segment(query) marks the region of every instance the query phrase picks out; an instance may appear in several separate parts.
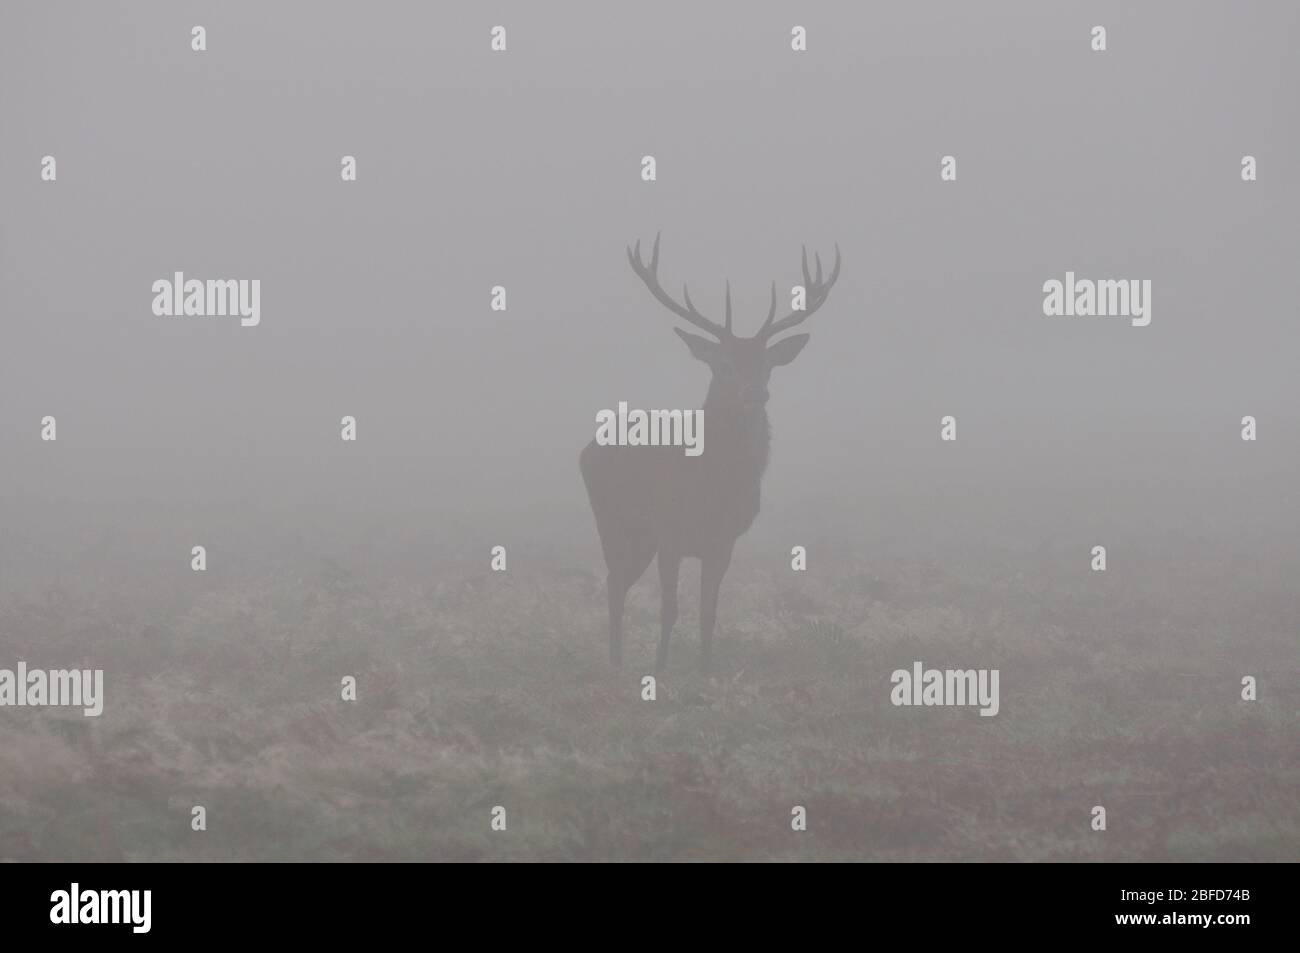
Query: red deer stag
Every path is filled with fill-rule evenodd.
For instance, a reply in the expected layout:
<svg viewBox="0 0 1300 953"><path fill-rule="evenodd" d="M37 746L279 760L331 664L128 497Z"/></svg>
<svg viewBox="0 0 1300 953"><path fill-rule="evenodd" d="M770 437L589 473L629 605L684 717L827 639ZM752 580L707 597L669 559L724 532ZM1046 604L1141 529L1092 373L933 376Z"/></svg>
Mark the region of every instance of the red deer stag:
<svg viewBox="0 0 1300 953"><path fill-rule="evenodd" d="M601 446L594 440L581 452L580 463L606 564L611 663L622 664L623 616L627 593L657 554L661 589L661 632L655 670L665 670L671 633L676 620L679 565L685 556L701 559L700 631L702 671L709 671L718 595L736 540L750 528L760 509L760 482L768 462L770 433L766 407L771 368L791 363L808 342L809 334L799 334L768 344L773 337L803 322L823 305L840 272L840 253L836 245L834 267L824 281L819 256L815 256L816 275L810 274L805 248L802 263L806 307L776 320L776 287L774 281L768 318L753 338L734 336L729 283L722 326L698 313L685 287L679 304L658 283L659 239L657 235L648 266L642 261L640 243L627 251L630 264L658 302L681 319L711 335L712 340L674 328L693 356L710 366L711 380L702 410L708 440L699 456L685 456L679 446Z"/></svg>

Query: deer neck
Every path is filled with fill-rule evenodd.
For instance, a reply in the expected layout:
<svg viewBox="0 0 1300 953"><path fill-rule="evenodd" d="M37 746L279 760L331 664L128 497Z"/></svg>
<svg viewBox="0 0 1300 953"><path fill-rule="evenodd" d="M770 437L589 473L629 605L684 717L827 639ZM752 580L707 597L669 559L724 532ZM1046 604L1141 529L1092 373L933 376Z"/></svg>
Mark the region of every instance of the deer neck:
<svg viewBox="0 0 1300 953"><path fill-rule="evenodd" d="M746 409L720 397L712 384L703 404L705 431L705 457L711 452L728 461L728 469L735 467L734 478L749 474L757 482L767 467L770 442L770 426L765 406Z"/></svg>

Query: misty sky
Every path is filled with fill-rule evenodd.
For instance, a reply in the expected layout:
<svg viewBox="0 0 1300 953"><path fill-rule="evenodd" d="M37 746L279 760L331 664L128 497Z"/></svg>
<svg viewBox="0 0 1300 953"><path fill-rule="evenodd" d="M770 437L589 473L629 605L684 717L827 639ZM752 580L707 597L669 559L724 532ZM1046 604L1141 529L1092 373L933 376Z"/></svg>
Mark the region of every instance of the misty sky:
<svg viewBox="0 0 1300 953"><path fill-rule="evenodd" d="M799 280L799 248L843 251L843 273L798 361L772 375L773 452L759 528L932 520L975 526L983 514L1013 514L1048 537L1063 524L1201 527L1230 532L1236 524L1295 528L1300 451L1295 291L1300 7L1279 3L715 4L503 3L3 4L0 23L0 503L13 517L75 505L261 506L287 520L297 503L355 512L420 512L501 533L550 522L596 542L576 464L602 407L699 407L708 381L626 263L625 245L663 229L662 280L717 316L730 277L739 327L752 332L765 316L770 281L785 289ZM1123 318L1044 318L1041 285L1069 269L1084 277L1152 279L1152 324L1135 329ZM178 270L197 278L260 278L262 322L153 316L151 283ZM509 52L489 52L489 28L507 26ZM955 446L937 439L943 414L959 419ZM809 52L790 52L792 24L808 27ZM38 440L43 415L58 417L57 445ZM1108 52L1089 51L1092 24L1108 27ZM358 443L339 441L342 415L358 417ZM941 155L957 156L958 181L939 182ZM1258 157L1259 182L1240 181L1242 155ZM1259 418L1259 442L1239 440L1244 414ZM342 155L357 156L358 182L339 181ZM507 286L509 311L489 310L489 289ZM57 157L58 182L39 181L42 155ZM639 180L643 154L658 158L658 182ZM190 51L192 25L206 26L208 52Z"/></svg>

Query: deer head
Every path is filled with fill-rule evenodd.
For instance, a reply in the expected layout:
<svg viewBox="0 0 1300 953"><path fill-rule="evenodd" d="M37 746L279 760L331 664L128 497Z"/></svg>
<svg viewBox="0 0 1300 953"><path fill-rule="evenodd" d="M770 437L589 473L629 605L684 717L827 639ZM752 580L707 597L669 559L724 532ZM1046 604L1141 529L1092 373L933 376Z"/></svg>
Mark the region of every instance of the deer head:
<svg viewBox="0 0 1300 953"><path fill-rule="evenodd" d="M840 272L840 251L836 244L835 261L830 274L824 281L820 255L814 255L815 274L810 272L805 248L801 259L805 291L805 308L776 319L777 300L776 283L772 282L769 314L759 331L752 337L740 337L733 334L730 286L727 282L725 305L725 323L721 325L703 316L692 304L687 287L683 286L682 303L678 303L662 288L657 275L660 239L657 234L649 264L643 262L639 242L627 251L629 263L657 300L675 315L711 335L712 340L674 327L675 333L685 342L692 355L708 365L712 374L710 398L715 404L739 410L752 411L763 407L769 398L768 382L772 368L788 364L795 359L809 340L810 334L799 334L769 343L774 337L798 325L818 310L825 301Z"/></svg>

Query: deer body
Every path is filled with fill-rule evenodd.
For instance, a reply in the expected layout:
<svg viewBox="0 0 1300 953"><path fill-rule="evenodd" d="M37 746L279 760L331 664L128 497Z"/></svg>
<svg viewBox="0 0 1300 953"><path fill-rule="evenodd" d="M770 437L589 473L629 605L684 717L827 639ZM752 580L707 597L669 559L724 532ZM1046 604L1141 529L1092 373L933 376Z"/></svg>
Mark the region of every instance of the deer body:
<svg viewBox="0 0 1300 953"><path fill-rule="evenodd" d="M620 549L636 549L651 556L662 551L697 558L731 543L750 528L760 509L760 481L767 459L767 417L760 409L752 422L728 420L704 402L704 415L709 424L707 452L697 457L684 456L677 447L599 447L593 439L581 455L580 464L608 562L612 550L617 561Z"/></svg>
<svg viewBox="0 0 1300 953"><path fill-rule="evenodd" d="M580 454L580 464L606 563L611 662L622 663L623 615L627 592L657 555L661 587L661 632L656 661L657 672L666 668L669 642L677 616L677 590L681 560L690 557L701 559L700 625L703 669L709 669L719 590L737 539L751 527L760 509L760 483L768 462L770 434L766 408L768 375L773 367L792 362L809 338L799 334L768 346L767 340L799 322L819 307L839 273L839 255L829 280L822 282L820 260L815 281L803 260L809 306L775 323L775 284L769 318L755 338L732 336L729 288L725 326L717 325L697 313L686 294L683 308L660 290L657 279L659 242L657 238L649 267L641 263L639 244L628 260L656 297L676 314L720 339L716 342L673 328L697 358L709 364L713 375L703 406L703 421L708 440L700 456L685 456L679 448L663 446L600 446L593 440Z"/></svg>

